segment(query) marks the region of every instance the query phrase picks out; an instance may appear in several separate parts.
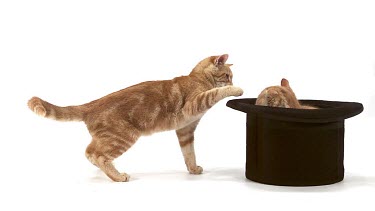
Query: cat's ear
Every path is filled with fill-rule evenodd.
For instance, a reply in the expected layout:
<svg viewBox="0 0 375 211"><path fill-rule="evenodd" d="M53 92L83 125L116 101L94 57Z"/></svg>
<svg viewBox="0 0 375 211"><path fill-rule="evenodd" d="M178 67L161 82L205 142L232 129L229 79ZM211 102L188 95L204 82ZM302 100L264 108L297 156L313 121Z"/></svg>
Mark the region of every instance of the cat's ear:
<svg viewBox="0 0 375 211"><path fill-rule="evenodd" d="M281 86L286 87L291 87L289 85L289 81L287 79L283 78L281 81Z"/></svg>
<svg viewBox="0 0 375 211"><path fill-rule="evenodd" d="M214 61L214 65L216 66L220 65L224 65L228 58L228 54L223 54L223 55L216 57Z"/></svg>

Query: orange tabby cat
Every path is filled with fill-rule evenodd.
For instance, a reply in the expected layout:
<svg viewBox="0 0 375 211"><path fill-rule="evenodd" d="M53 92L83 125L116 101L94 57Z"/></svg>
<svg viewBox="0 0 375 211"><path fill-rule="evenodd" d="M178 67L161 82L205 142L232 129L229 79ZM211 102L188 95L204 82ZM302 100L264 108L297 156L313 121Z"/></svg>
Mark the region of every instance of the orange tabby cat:
<svg viewBox="0 0 375 211"><path fill-rule="evenodd" d="M301 105L292 89L291 88L287 79L282 79L281 82L281 86L274 86L268 87L261 92L258 97L255 104L258 105L276 107L292 108L301 109L317 109L314 107L305 105Z"/></svg>
<svg viewBox="0 0 375 211"><path fill-rule="evenodd" d="M188 76L177 77L171 80L157 81L149 81L134 85L83 105L75 106L59 107L35 97L31 98L28 103L29 108L40 116L61 121L84 121L93 139L86 149L86 156L90 162L97 166L112 180L125 182L129 180L129 175L125 173L119 173L111 162L125 152L137 141L140 136L168 130L176 130L177 135L188 171L192 174L200 174L204 170L197 165L194 149L194 132L200 120L207 110L224 98L231 96L240 96L244 93L241 88L232 86L232 73L229 64L225 64L229 56L225 54L220 56L211 56L198 63Z"/></svg>

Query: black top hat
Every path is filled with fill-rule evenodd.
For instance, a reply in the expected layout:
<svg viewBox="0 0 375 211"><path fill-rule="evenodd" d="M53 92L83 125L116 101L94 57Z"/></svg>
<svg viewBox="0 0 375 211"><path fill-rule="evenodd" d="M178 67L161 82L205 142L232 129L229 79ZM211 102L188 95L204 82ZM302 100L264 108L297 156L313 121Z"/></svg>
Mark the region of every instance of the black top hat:
<svg viewBox="0 0 375 211"><path fill-rule="evenodd" d="M353 102L344 102L313 100L300 100L301 104L317 107L320 109L303 109L281 108L255 105L256 98L244 99L231 100L227 102L227 106L240 111L247 113L247 127L246 135L247 142L246 149L246 177L251 180L258 182L267 184L291 186L302 186L323 185L335 183L344 179L344 166L343 162L344 154L344 120L354 116L362 112L363 108L362 104Z"/></svg>

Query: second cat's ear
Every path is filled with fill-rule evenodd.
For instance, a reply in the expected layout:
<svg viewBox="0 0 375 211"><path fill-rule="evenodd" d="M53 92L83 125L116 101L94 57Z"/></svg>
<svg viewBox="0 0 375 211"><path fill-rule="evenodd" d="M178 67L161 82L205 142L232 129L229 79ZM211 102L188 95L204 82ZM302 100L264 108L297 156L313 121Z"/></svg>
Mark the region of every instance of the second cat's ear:
<svg viewBox="0 0 375 211"><path fill-rule="evenodd" d="M281 86L285 87L289 87L289 81L287 79L283 78L281 81Z"/></svg>
<svg viewBox="0 0 375 211"><path fill-rule="evenodd" d="M223 54L223 55L216 57L214 63L215 66L222 65L224 65L228 58L228 54Z"/></svg>

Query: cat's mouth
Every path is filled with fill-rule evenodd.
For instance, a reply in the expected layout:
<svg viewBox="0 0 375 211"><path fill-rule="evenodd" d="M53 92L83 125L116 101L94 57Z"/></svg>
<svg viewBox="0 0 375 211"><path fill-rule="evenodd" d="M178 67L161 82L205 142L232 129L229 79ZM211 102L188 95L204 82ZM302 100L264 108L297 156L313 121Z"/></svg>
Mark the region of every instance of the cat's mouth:
<svg viewBox="0 0 375 211"><path fill-rule="evenodd" d="M218 87L228 86L229 85L233 85L233 83L232 82L224 81L217 81L216 83Z"/></svg>

